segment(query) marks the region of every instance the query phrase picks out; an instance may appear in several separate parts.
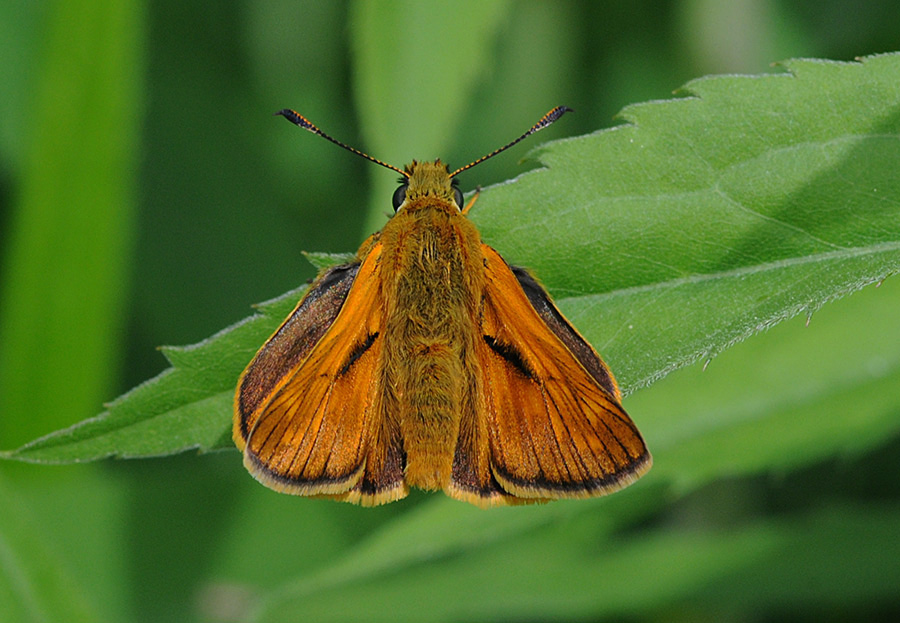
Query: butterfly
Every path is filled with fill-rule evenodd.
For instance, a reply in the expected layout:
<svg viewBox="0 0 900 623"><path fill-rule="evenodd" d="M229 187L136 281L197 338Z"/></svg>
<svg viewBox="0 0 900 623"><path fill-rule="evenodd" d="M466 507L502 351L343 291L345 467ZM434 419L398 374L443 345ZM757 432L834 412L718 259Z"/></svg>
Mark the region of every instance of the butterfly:
<svg viewBox="0 0 900 623"><path fill-rule="evenodd" d="M382 230L363 242L353 262L324 270L276 332L266 341L241 376L235 393L233 435L249 472L264 485L281 492L340 500L370 506L405 498L411 487L443 491L451 497L483 507L597 496L613 492L637 480L651 466L651 457L637 428L621 406L621 395L614 377L599 355L562 315L539 283L527 270L507 264L497 251L484 243L471 220L455 176L552 123L570 109L558 106L513 142L453 172L441 160L412 163L401 170L331 138L294 110L277 112L295 124L402 175L401 184L392 197L395 213Z"/></svg>

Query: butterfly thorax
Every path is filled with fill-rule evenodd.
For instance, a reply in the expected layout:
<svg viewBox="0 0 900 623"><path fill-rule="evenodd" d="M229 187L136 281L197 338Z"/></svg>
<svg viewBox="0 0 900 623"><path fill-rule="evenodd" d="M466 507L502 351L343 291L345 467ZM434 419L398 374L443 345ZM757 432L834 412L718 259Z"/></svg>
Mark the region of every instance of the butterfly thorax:
<svg viewBox="0 0 900 623"><path fill-rule="evenodd" d="M384 303L383 336L385 343L382 373L386 389L384 406L386 417L397 416L406 455L406 477L409 484L428 489L441 489L449 482L461 414L472 406L477 364L474 357L477 321L483 286L482 258L478 233L453 200L453 192L445 166L437 162L413 164L407 200L381 232L382 299Z"/></svg>

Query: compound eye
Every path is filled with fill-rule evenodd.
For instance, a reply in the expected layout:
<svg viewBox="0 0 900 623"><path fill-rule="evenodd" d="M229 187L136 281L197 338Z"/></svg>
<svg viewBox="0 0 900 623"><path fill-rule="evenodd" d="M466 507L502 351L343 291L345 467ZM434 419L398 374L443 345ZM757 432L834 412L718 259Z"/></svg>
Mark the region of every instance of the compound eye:
<svg viewBox="0 0 900 623"><path fill-rule="evenodd" d="M397 188L393 194L392 199L392 204L395 211L396 212L404 202L406 198L406 193L408 188L408 184L403 184Z"/></svg>
<svg viewBox="0 0 900 623"><path fill-rule="evenodd" d="M463 206L464 199L462 191L458 188L454 188L454 198L456 203L461 210Z"/></svg>

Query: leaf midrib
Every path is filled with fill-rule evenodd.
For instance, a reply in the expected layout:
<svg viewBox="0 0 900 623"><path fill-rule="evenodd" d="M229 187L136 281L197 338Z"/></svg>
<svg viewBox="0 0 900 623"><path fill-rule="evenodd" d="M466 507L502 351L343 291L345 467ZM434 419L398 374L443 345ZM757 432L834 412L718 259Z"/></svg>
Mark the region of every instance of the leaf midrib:
<svg viewBox="0 0 900 623"><path fill-rule="evenodd" d="M849 259L893 251L900 251L900 241L889 241L861 247L846 247L839 250L781 259L710 273L697 273L682 277L599 293L591 293L573 296L556 296L556 300L560 302L592 300L596 303L615 298L712 281L737 278L785 268ZM866 282L871 283L879 279L874 278Z"/></svg>

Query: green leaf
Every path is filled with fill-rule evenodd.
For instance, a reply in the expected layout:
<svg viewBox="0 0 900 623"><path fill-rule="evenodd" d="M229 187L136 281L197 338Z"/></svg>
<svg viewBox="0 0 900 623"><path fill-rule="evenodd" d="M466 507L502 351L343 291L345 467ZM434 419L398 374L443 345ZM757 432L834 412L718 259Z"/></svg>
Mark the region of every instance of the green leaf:
<svg viewBox="0 0 900 623"><path fill-rule="evenodd" d="M331 266L353 262L356 256L351 253L327 253L305 252L304 255L308 261L320 271Z"/></svg>
<svg viewBox="0 0 900 623"><path fill-rule="evenodd" d="M802 317L786 322L714 359L706 369L699 366L684 369L655 385L653 392L640 392L627 402L628 411L638 415L643 429L654 431L648 441L658 458L653 475L689 491L714 479L771 471L784 473L834 457L852 457L892 440L900 433L900 351L894 346L900 342L900 326L894 312L900 305L900 280L893 279L878 288L873 287L821 309L807 327Z"/></svg>
<svg viewBox="0 0 900 623"><path fill-rule="evenodd" d="M503 252L509 261L531 267L555 295L563 310L610 363L627 393L691 362L708 358L754 333L884 278L900 267L900 187L892 167L900 154L900 55L886 55L854 63L790 61L790 75L707 78L688 84L689 98L630 107L624 114L629 123L619 128L547 145L536 153L549 168L531 172L512 182L485 190L472 212L485 240ZM7 456L23 460L48 461L86 460L106 456L143 456L175 452L194 447L206 450L229 446L231 393L240 371L301 295L296 291L264 306L259 314L195 346L165 351L174 368L116 401L107 414L32 443ZM655 428L637 419L651 441ZM701 432L716 426L710 421L699 424Z"/></svg>

